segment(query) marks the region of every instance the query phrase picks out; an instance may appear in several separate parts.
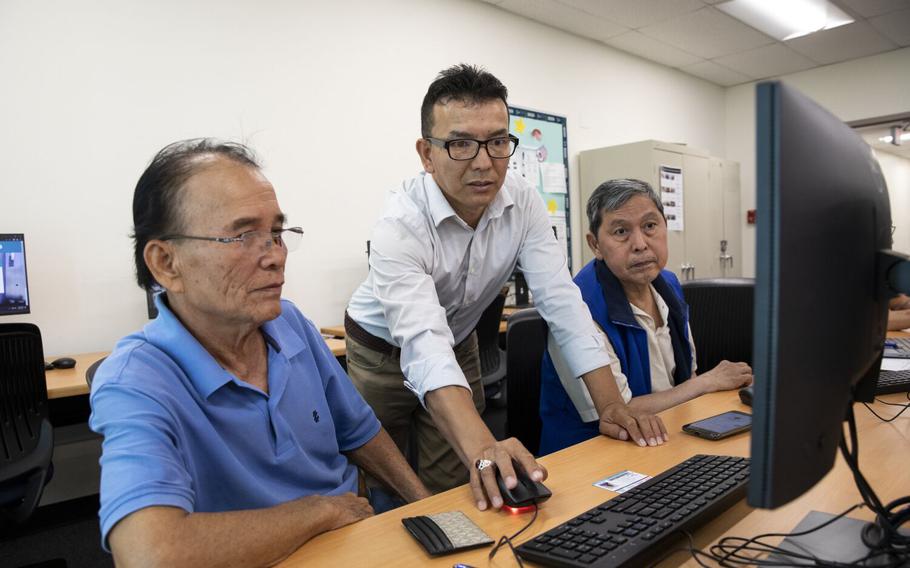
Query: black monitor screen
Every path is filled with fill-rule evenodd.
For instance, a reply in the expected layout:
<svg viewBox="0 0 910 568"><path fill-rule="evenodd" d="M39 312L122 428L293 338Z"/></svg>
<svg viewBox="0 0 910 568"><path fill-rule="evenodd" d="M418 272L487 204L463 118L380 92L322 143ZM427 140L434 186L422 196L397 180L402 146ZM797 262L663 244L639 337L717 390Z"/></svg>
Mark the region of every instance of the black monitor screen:
<svg viewBox="0 0 910 568"><path fill-rule="evenodd" d="M0 315L30 314L30 306L28 290L24 236L20 234L0 234Z"/></svg>
<svg viewBox="0 0 910 568"><path fill-rule="evenodd" d="M879 252L891 249L891 216L887 189L879 166L869 146L848 126L799 92L778 82L757 85L756 280L755 285L753 430L751 440L752 460L748 500L752 506L771 508L785 504L811 488L832 468L849 405L868 396L862 392L876 380L886 331L889 290L878 267Z"/></svg>

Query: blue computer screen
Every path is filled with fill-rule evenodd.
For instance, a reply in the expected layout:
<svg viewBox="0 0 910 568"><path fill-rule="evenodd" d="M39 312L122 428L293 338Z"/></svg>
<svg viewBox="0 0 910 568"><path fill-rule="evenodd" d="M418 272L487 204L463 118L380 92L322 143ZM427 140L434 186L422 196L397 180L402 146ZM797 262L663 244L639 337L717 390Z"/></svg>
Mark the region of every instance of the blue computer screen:
<svg viewBox="0 0 910 568"><path fill-rule="evenodd" d="M20 234L0 234L0 315L25 314L30 313L30 304L28 291L24 236Z"/></svg>

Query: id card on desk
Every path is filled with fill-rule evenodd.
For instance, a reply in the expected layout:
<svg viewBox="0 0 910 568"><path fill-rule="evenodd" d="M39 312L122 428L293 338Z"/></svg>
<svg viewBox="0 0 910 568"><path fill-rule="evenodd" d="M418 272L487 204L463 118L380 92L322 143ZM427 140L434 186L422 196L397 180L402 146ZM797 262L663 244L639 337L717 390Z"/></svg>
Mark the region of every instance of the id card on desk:
<svg viewBox="0 0 910 568"><path fill-rule="evenodd" d="M594 483L594 486L621 494L637 486L651 478L651 476L627 470L626 470L610 476Z"/></svg>

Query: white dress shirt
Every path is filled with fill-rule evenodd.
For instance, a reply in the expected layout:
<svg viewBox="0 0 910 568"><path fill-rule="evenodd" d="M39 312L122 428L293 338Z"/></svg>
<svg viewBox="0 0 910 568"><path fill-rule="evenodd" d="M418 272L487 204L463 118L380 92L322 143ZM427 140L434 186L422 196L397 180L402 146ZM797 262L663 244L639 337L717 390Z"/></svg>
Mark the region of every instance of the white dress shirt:
<svg viewBox="0 0 910 568"><path fill-rule="evenodd" d="M669 310L665 302L652 284L650 288L663 323L659 328L652 317L646 312L630 303L631 310L637 322L645 331L647 340L651 386L651 392L660 392L676 386L673 378L676 368L668 320ZM556 371L562 384L583 421L589 422L600 419L585 382L570 369L554 337L551 334L548 338L548 350ZM610 367L624 401L628 404L632 397L632 393L615 352L614 348L600 327L594 324L606 344L611 361ZM696 353L690 327L687 326L688 338L692 355L692 375L696 374Z"/></svg>
<svg viewBox="0 0 910 568"><path fill-rule="evenodd" d="M423 401L427 392L453 384L469 388L452 349L473 331L483 311L501 291L517 264L534 296L535 305L562 347L568 367L578 376L609 364L605 343L592 321L590 313L568 271L565 252L554 236L543 202L536 190L511 172L474 229L459 218L431 176L424 172L392 192L370 239L370 272L364 283L354 292L347 313L369 333L401 348L401 365L407 387Z"/></svg>

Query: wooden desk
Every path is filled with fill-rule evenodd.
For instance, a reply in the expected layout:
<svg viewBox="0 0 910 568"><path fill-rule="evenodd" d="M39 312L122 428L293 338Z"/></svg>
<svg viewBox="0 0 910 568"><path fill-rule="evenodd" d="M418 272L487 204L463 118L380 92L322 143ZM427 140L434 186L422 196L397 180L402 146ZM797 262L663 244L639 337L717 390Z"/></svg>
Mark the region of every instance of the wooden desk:
<svg viewBox="0 0 910 568"><path fill-rule="evenodd" d="M334 326L321 327L320 331L323 335L330 336L334 338L344 339L346 336L344 325L336 325ZM499 330L500 333L505 333L507 328L507 318L505 310L504 313L503 318L500 323ZM514 313L515 309L513 307L508 314Z"/></svg>
<svg viewBox="0 0 910 568"><path fill-rule="evenodd" d="M541 459L551 475L545 484L553 491L553 497L544 504L536 521L527 534L518 538L519 542L550 529L616 495L591 485L596 481L624 469L655 475L697 453L749 456L749 436L745 434L714 442L685 435L679 430L683 424L731 409L748 410L733 391L707 395L661 414L671 435L670 443L656 448L639 448L631 444L599 437ZM477 511L468 486L463 486L436 496L319 536L303 546L280 566L436 566L450 568L456 561L479 567L509 567L517 565L507 549L500 551L491 563L487 558L489 547L434 559L427 555L400 524L403 517L454 510L461 510L496 540L503 534L512 534L527 522L529 516ZM696 532L696 545L702 549L724 535L752 536L773 530L788 532L812 509L836 513L860 501L850 472L839 456L836 466L821 483L793 503L773 511L754 510L742 501ZM910 485L910 471L905 460L910 443L910 417L902 417L889 424L881 422L859 404L856 409L859 432L861 465L864 473L880 497L888 501L906 493ZM662 566L695 565L687 553L679 553L662 562ZM876 411L887 416L894 415L894 407L876 404ZM863 509L850 513L853 517L871 519L870 511ZM890 395L885 399L893 402L905 400L904 395Z"/></svg>
<svg viewBox="0 0 910 568"><path fill-rule="evenodd" d="M85 373L89 366L100 359L107 356L110 352L95 352L69 356L76 360L76 366L70 369L56 369L46 371L46 382L49 399L61 398L88 394L89 388L85 378ZM58 357L48 357L46 361L52 361Z"/></svg>
<svg viewBox="0 0 910 568"><path fill-rule="evenodd" d="M109 355L109 352L95 352L71 356L76 362L76 366L70 369L56 369L46 371L46 381L49 399L61 398L88 394L90 390L85 378L85 373L89 366L98 360ZM344 339L328 338L323 338L334 356L339 357L346 355L346 347ZM55 360L56 356L46 359L50 361Z"/></svg>
<svg viewBox="0 0 910 568"><path fill-rule="evenodd" d="M323 335L330 336L335 338L344 339L346 336L346 332L343 324L341 325L322 327L321 326L320 331Z"/></svg>

